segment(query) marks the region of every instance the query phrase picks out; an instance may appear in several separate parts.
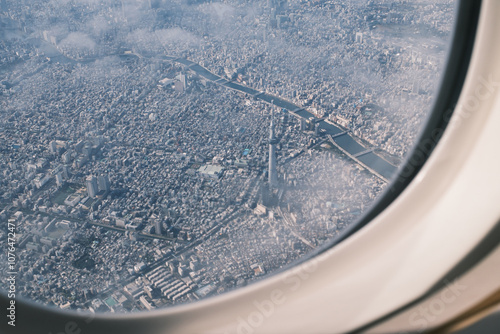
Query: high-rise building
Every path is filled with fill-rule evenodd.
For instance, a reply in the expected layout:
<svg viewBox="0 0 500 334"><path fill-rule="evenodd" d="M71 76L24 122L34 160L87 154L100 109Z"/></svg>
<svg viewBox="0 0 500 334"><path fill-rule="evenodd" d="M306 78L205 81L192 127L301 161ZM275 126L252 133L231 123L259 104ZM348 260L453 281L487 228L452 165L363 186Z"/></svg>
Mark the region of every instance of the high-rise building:
<svg viewBox="0 0 500 334"><path fill-rule="evenodd" d="M178 81L175 82L175 90L180 93L184 92L187 87L187 79L185 74L184 73L180 73L176 78Z"/></svg>
<svg viewBox="0 0 500 334"><path fill-rule="evenodd" d="M356 32L355 39L356 43L358 43L362 44L363 42L363 33L361 32Z"/></svg>
<svg viewBox="0 0 500 334"><path fill-rule="evenodd" d="M65 179L69 179L70 177L70 173L69 166L65 165L62 168L62 174L64 178Z"/></svg>
<svg viewBox="0 0 500 334"><path fill-rule="evenodd" d="M275 136L274 129L274 108L271 117L270 129L269 144L269 163L268 180L270 189L277 187L278 181L277 167L276 154L276 145L278 141Z"/></svg>
<svg viewBox="0 0 500 334"><path fill-rule="evenodd" d="M300 130L302 131L306 131L307 129L307 127L306 120L302 118L300 118Z"/></svg>
<svg viewBox="0 0 500 334"><path fill-rule="evenodd" d="M64 181L63 182L63 177L61 172L60 172L56 174L56 183L58 187L62 186Z"/></svg>
<svg viewBox="0 0 500 334"><path fill-rule="evenodd" d="M67 151L63 154L62 154L61 158L63 163L67 164L71 162L72 154L72 152L71 151Z"/></svg>
<svg viewBox="0 0 500 334"><path fill-rule="evenodd" d="M187 79L185 74L183 73L182 72L179 76L179 80L182 84L184 88L184 90L187 86Z"/></svg>
<svg viewBox="0 0 500 334"><path fill-rule="evenodd" d="M54 154L55 154L59 151L57 149L57 145L56 141L51 141L49 144L49 148L51 153Z"/></svg>
<svg viewBox="0 0 500 334"><path fill-rule="evenodd" d="M88 176L86 180L86 185L88 194L91 198L95 198L96 197L98 192L98 188L97 179L93 176Z"/></svg>
<svg viewBox="0 0 500 334"><path fill-rule="evenodd" d="M154 224L155 228L155 234L160 235L162 234L162 223L160 219L156 219L158 220L155 220Z"/></svg>

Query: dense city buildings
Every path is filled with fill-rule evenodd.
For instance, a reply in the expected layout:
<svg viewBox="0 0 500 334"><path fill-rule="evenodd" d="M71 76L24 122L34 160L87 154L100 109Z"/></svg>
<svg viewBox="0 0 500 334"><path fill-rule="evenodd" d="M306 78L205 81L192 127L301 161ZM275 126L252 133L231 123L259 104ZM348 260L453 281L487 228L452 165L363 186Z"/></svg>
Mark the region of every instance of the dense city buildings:
<svg viewBox="0 0 500 334"><path fill-rule="evenodd" d="M215 295L250 283L289 264L338 235L372 205L412 147L429 110L445 58L453 17L453 1L277 1L77 0L65 1L3 0L0 18L0 225L16 225L18 294L58 308L112 312L150 310ZM7 239L7 229L1 229L0 238Z"/></svg>

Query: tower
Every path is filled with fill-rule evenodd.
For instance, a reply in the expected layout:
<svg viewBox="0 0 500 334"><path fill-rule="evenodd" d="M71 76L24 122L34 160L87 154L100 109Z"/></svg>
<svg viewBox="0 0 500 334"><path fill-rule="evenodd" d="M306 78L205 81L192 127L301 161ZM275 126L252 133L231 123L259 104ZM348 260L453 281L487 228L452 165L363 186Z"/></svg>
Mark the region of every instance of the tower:
<svg viewBox="0 0 500 334"><path fill-rule="evenodd" d="M272 110L270 126L269 147L269 163L268 180L270 189L277 187L278 181L277 167L276 156L276 145L278 141L275 136L274 129L274 107Z"/></svg>
<svg viewBox="0 0 500 334"><path fill-rule="evenodd" d="M93 176L88 176L86 180L86 184L87 190L89 197L94 198L97 196L98 191L98 187L96 178Z"/></svg>

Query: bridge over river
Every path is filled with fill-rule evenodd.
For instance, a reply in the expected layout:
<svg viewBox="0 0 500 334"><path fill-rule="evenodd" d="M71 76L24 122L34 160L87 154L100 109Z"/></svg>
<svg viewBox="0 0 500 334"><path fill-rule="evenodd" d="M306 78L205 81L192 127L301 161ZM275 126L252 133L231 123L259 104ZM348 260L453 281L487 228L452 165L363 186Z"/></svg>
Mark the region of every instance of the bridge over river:
<svg viewBox="0 0 500 334"><path fill-rule="evenodd" d="M211 72L197 63L186 59L169 56L163 56L162 59L172 61L184 65L187 69L208 80L217 84L243 93L285 110L296 117L319 124L319 129L323 131L329 139L331 143L347 155L358 164L364 167L378 177L386 181L396 172L398 168L372 151L374 149L366 147L349 132L332 123L317 117L305 109L279 97L230 81Z"/></svg>

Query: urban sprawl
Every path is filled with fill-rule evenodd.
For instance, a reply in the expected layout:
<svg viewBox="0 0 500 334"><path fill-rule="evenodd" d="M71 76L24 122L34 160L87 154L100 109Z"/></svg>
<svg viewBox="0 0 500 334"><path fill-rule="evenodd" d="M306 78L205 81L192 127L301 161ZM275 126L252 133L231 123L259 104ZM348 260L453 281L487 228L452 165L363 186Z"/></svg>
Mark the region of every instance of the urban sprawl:
<svg viewBox="0 0 500 334"><path fill-rule="evenodd" d="M366 211L386 186L417 138L430 107L444 65L453 22L454 1L344 1L228 0L224 1L162 0L52 1L0 0L0 210L1 240L7 240L8 226L15 226L17 294L29 299L64 309L116 312L147 310L193 301L244 286L286 266L338 235ZM1 253L2 267L7 264L6 254Z"/></svg>

